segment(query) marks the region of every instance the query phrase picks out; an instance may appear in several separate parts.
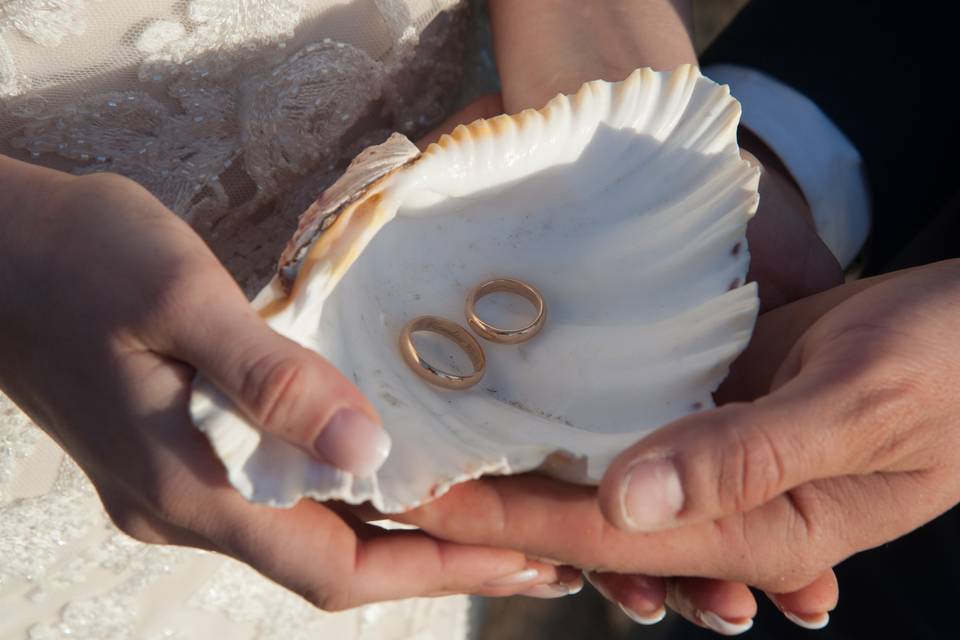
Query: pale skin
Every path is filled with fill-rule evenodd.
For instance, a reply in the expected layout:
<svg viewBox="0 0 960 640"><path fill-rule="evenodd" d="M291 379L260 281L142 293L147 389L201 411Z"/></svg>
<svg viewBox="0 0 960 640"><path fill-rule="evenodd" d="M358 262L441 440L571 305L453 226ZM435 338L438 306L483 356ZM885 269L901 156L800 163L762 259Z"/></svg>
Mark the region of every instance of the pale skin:
<svg viewBox="0 0 960 640"><path fill-rule="evenodd" d="M0 354L0 387L73 456L92 480L111 518L124 532L144 542L183 545L218 551L235 557L323 609L339 610L375 601L453 593L504 595L526 592L536 595L550 584L578 585L577 572L526 559L520 552L444 542L422 533L387 532L367 524L347 506L306 501L286 511L248 503L226 483L221 465L188 417L187 402L195 369L212 379L262 428L324 459L314 446L339 410L349 408L363 413L376 425L376 412L353 385L323 359L270 330L253 311L228 273L194 232L141 187L115 174L76 177L0 157L0 201L5 202L0 275ZM370 460L342 447L333 451L343 465L370 465Z"/></svg>
<svg viewBox="0 0 960 640"><path fill-rule="evenodd" d="M475 546L470 539L487 539L491 545L527 550L531 540L518 529L516 542L490 534L483 520L471 515L446 531L426 514L461 508L488 484L463 489L422 514L435 532L466 543L443 542L426 534L382 533L362 523L349 508L305 502L283 513L246 503L225 484L220 467L186 416L186 399L193 370L199 370L221 387L259 426L331 463L374 467L383 444L375 411L329 364L273 333L254 315L228 274L192 231L137 185L115 176L77 178L0 157L0 201L11 203L5 214L5 234L0 241L0 295L19 302L0 309L4 359L0 366L0 385L79 461L96 485L113 519L127 532L144 541L212 548L233 555L324 608L339 609L377 600L454 592L547 595L575 590L578 578L566 569L528 559L524 553ZM689 36L689 4L662 0L599 3L493 0L490 4L504 95L475 104L458 121L541 104L557 92L574 90L582 81L599 77L619 81L638 65L666 69L695 60ZM769 307L839 282L839 270L815 235L805 205L788 178L771 170L761 145L753 151L769 168L761 192L765 202L784 202L750 226L755 276L783 294L765 301ZM632 564L634 536L623 535L623 562L597 562L590 545L569 554L529 553L592 568L670 576L708 576L712 579L632 579L593 574L593 579L610 596L640 614L656 615L670 585L671 605L701 625L695 611L713 611L732 621L752 616L753 600L743 583L756 584L746 572L723 574L704 567ZM828 568L808 585L798 584L789 596L781 585L772 591L789 612L819 614L835 602L836 587ZM362 438L326 438L327 448L317 446L338 410L348 408L365 417ZM601 527L600 511L549 513L554 506L535 492L528 529L579 515ZM756 251L784 225L796 240L768 262ZM309 402L293 392L301 385L312 389ZM84 318L84 322L61 322L64 317Z"/></svg>

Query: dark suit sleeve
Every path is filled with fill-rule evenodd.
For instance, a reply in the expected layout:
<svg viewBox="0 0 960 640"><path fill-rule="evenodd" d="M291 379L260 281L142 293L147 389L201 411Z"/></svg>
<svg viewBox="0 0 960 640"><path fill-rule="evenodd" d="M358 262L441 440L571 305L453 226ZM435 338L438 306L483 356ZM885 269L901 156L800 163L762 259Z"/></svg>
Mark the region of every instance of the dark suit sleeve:
<svg viewBox="0 0 960 640"><path fill-rule="evenodd" d="M874 231L870 243L868 269L886 263L960 187L960 35L960 2L948 1L753 0L702 56L701 64L727 63L744 65L767 73L811 98L853 142L863 157L869 179L874 212Z"/></svg>

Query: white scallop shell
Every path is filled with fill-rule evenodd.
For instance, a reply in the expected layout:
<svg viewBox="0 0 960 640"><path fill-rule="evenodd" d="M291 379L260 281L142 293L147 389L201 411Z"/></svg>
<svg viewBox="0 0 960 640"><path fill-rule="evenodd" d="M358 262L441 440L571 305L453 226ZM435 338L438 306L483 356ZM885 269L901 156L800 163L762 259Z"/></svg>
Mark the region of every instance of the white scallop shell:
<svg viewBox="0 0 960 640"><path fill-rule="evenodd" d="M750 338L758 307L755 285L743 285L748 263L744 228L757 207L759 171L740 158L735 137L741 109L729 92L687 65L667 74L640 69L621 83L589 82L573 96L557 96L545 108L463 125L422 153L399 134L359 155L343 178L303 215L300 228L283 257L278 275L254 302L275 329L327 357L356 383L378 409L394 444L390 455L376 475L359 478L320 463L295 448L256 430L210 384L198 379L191 412L227 468L230 481L248 500L288 506L303 496L371 503L384 514L406 510L443 493L452 485L485 474L512 474L538 468L573 482L596 483L615 455L650 431L691 412L713 406L711 395ZM537 286L549 306L548 323L533 341L511 346L481 341L488 360L488 373L478 386L460 393L437 389L412 374L400 356L396 342L402 325L417 315L437 314L465 325L463 303L471 287L493 277L516 277ZM511 310L492 307L502 321Z"/></svg>

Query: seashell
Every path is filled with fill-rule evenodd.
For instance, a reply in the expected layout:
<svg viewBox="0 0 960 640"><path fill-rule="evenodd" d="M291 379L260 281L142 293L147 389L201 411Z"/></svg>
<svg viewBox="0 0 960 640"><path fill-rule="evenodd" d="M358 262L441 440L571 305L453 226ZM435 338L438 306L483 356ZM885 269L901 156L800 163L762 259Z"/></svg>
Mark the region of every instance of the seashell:
<svg viewBox="0 0 960 640"><path fill-rule="evenodd" d="M304 213L298 230L281 257L278 274L252 303L276 330L323 355L351 378L376 406L393 441L392 453L376 474L361 478L320 463L297 449L255 429L210 383L198 378L191 404L192 417L225 465L231 482L249 501L288 506L303 497L371 503L383 513L403 512L443 493L454 484L486 474L511 474L537 469L571 482L596 483L617 453L665 423L713 405L712 394L750 338L759 306L755 284L743 284L749 262L744 230L758 203L759 171L740 158L735 138L741 109L728 91L687 65L665 74L642 68L622 82L589 81L575 95L554 97L544 108L462 125L422 152L400 134L359 154L341 179ZM464 324L464 301L471 287L495 277L516 277L537 287L550 307L549 319L539 336L518 346L483 342L488 371L480 384L466 391L448 391L426 384L407 368L396 346L400 329L413 317L430 313ZM492 300L488 311L505 324L521 325L524 317L509 304Z"/></svg>

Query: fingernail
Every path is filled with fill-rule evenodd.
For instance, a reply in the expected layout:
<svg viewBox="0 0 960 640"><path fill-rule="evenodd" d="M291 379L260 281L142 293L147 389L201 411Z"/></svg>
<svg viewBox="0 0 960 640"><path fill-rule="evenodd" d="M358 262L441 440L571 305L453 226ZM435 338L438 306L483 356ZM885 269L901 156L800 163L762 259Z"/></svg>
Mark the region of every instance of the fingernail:
<svg viewBox="0 0 960 640"><path fill-rule="evenodd" d="M719 634L730 636L742 634L752 628L753 624L753 620L749 618L742 621L732 621L724 619L714 612L701 610L695 612L695 616L703 625Z"/></svg>
<svg viewBox="0 0 960 640"><path fill-rule="evenodd" d="M630 609L624 605L618 603L621 610L626 616L635 622L642 625L653 625L658 623L664 619L666 615L666 611L665 607L661 607L652 613L648 614L641 614Z"/></svg>
<svg viewBox="0 0 960 640"><path fill-rule="evenodd" d="M520 593L519 595L543 599L551 599L563 597L579 592L579 588L575 590L571 590L570 586L562 583L555 583L551 584L544 584L538 585Z"/></svg>
<svg viewBox="0 0 960 640"><path fill-rule="evenodd" d="M511 586L524 583L529 582L537 578L539 574L538 570L534 568L528 568L487 583L486 587L500 587Z"/></svg>
<svg viewBox="0 0 960 640"><path fill-rule="evenodd" d="M813 615L801 615L786 611L782 611L785 617L792 622L802 628L810 630L817 630L825 628L828 624L830 619L829 613L825 612L821 614Z"/></svg>
<svg viewBox="0 0 960 640"><path fill-rule="evenodd" d="M684 496L678 472L672 461L668 459L647 459L637 461L626 471L622 486L621 509L624 520L631 529L638 531L651 531L661 529L673 523L683 504Z"/></svg>
<svg viewBox="0 0 960 640"><path fill-rule="evenodd" d="M334 466L359 476L370 475L381 467L389 454L391 446L391 439L384 429L359 410L344 408L335 413L314 443L315 449L324 460Z"/></svg>

